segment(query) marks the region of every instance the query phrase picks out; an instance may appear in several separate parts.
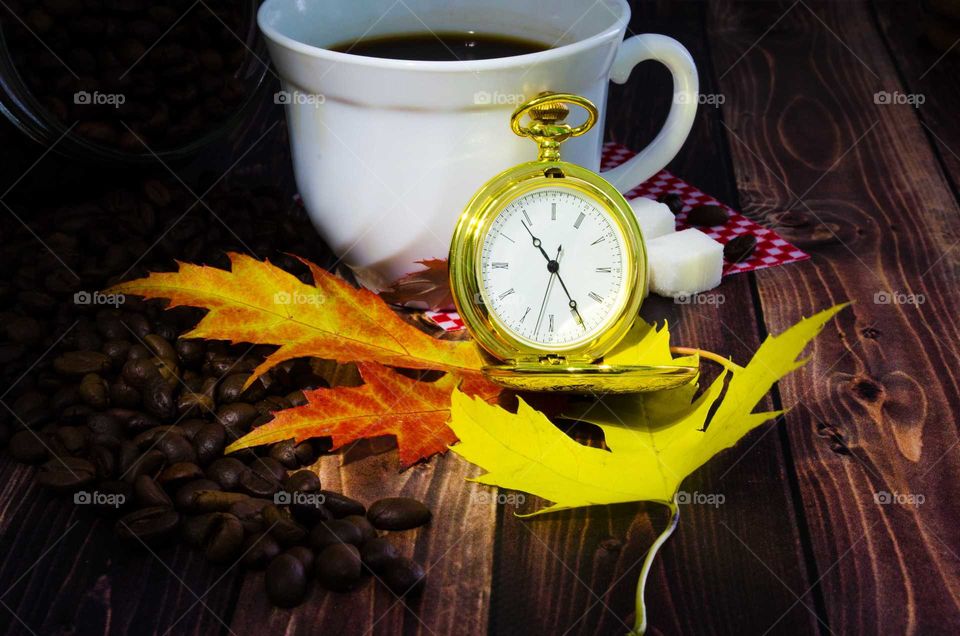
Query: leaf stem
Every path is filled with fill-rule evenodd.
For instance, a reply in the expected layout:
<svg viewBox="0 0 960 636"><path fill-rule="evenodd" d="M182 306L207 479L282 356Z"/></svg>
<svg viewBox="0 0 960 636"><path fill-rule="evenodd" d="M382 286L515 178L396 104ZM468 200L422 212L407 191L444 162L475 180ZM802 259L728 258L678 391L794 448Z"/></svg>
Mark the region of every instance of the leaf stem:
<svg viewBox="0 0 960 636"><path fill-rule="evenodd" d="M679 522L679 508L675 494L671 502L663 502L671 511L671 516L668 525L653 543L644 559L637 586L635 604L635 620L633 629L628 636L643 636L647 628L647 616L644 598L647 579L654 560L659 550L676 529Z"/></svg>
<svg viewBox="0 0 960 636"><path fill-rule="evenodd" d="M670 346L671 353L682 355L697 355L701 357L712 361L731 371L741 371L743 367L726 358L724 358L718 354L705 350L694 348L675 346Z"/></svg>

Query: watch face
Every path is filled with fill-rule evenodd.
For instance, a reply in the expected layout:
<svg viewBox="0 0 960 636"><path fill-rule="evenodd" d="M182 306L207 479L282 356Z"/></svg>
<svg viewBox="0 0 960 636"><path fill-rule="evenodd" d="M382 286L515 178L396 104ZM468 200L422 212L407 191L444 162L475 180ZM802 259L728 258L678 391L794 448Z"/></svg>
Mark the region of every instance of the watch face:
<svg viewBox="0 0 960 636"><path fill-rule="evenodd" d="M513 200L500 211L483 238L479 266L481 296L493 318L516 338L536 347L567 349L592 340L616 320L627 299L625 271L627 267L626 241L619 226L599 201L572 189L552 187L529 192Z"/></svg>

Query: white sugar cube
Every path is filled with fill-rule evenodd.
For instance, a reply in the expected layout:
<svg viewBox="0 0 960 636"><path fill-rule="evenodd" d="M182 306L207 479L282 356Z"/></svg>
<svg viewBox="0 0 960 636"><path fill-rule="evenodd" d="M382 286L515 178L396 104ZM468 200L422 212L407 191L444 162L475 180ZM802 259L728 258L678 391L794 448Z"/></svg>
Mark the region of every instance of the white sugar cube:
<svg viewBox="0 0 960 636"><path fill-rule="evenodd" d="M716 287L721 281L723 262L723 245L696 229L688 229L651 239L647 241L647 252L650 274L650 291L662 296L671 297L700 293Z"/></svg>
<svg viewBox="0 0 960 636"><path fill-rule="evenodd" d="M643 197L638 197L629 202L635 214L645 240L649 240L661 236L675 232L675 218L668 205Z"/></svg>

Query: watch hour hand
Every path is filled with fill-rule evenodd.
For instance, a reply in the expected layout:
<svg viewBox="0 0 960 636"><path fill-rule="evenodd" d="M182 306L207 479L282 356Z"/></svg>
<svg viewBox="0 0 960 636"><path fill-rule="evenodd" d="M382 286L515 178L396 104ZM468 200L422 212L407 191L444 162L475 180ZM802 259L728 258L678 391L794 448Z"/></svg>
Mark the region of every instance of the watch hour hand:
<svg viewBox="0 0 960 636"><path fill-rule="evenodd" d="M527 224L522 221L521 220L521 224L531 237L534 247L538 248L541 253L545 259L549 262L550 258L544 249L543 249L541 240L535 236L527 225Z"/></svg>

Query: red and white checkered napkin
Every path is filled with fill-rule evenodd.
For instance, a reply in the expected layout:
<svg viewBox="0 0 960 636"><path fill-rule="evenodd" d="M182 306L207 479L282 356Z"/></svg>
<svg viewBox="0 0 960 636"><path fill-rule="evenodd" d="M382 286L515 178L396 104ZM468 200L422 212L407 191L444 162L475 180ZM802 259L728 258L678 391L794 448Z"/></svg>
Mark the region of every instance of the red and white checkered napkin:
<svg viewBox="0 0 960 636"><path fill-rule="evenodd" d="M752 234L758 242L751 256L737 264L725 263L723 274L726 275L787 264L808 259L808 255L783 239L772 230L764 227L747 218L686 182L663 170L625 195L628 200L643 196L654 200L662 194L673 193L680 195L686 207L676 217L677 230L687 229L686 217L691 208L698 205L717 205L728 211L729 219L723 227L698 228L712 238L723 244L742 234ZM604 170L620 165L637 153L615 142L608 142L603 146L601 166ZM446 331L457 331L465 328L457 312L439 312L427 311L425 315Z"/></svg>
<svg viewBox="0 0 960 636"><path fill-rule="evenodd" d="M685 206L683 211L676 216L677 231L691 227L686 222L687 214L694 205L718 205L728 212L729 218L726 225L699 229L715 240L723 244L742 234L751 234L758 240L754 251L748 258L736 263L725 263L723 273L725 275L782 265L808 259L808 255L783 239L772 230L759 225L665 170L659 173L625 195L630 200L641 196L655 200L664 193L676 193L683 199ZM604 144L601 166L605 170L619 165L636 154L628 148L613 142Z"/></svg>

